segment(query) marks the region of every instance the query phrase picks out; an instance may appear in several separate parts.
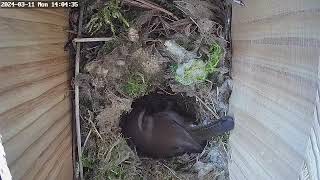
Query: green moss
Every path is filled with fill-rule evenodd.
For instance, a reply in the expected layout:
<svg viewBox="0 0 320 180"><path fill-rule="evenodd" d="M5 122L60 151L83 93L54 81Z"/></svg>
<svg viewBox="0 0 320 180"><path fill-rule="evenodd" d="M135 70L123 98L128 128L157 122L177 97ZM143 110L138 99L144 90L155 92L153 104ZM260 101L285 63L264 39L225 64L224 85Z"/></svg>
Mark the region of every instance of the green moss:
<svg viewBox="0 0 320 180"><path fill-rule="evenodd" d="M121 13L120 2L119 0L111 0L109 3L92 16L86 27L89 32L92 35L100 31L103 31L109 28L110 28L114 36L116 34L115 23L116 20L123 24L125 27L129 27L129 23L128 22Z"/></svg>
<svg viewBox="0 0 320 180"><path fill-rule="evenodd" d="M178 66L174 69L175 71L175 80L180 83L184 85L190 85L203 82L207 79L208 75L214 72L216 69L219 63L222 56L222 49L220 45L216 43L212 44L212 45L210 49L210 56L208 62L206 63L202 60L201 59L197 60L192 60L186 63L177 65Z"/></svg>
<svg viewBox="0 0 320 180"><path fill-rule="evenodd" d="M134 98L142 96L146 94L147 92L148 86L149 86L147 81L145 79L144 75L140 73L135 73L130 76L128 81L127 82L124 86L123 89L125 93L129 95L129 96Z"/></svg>
<svg viewBox="0 0 320 180"><path fill-rule="evenodd" d="M175 80L180 83L184 85L191 85L197 83L202 82L206 79L208 74L207 73L205 70L206 64L201 60L192 60L187 63L178 65L178 67L176 71Z"/></svg>
<svg viewBox="0 0 320 180"><path fill-rule="evenodd" d="M215 42L215 43L212 44L210 50L210 55L209 60L206 66L206 71L209 73L213 73L216 69L216 68L219 63L222 56L222 48L219 44Z"/></svg>

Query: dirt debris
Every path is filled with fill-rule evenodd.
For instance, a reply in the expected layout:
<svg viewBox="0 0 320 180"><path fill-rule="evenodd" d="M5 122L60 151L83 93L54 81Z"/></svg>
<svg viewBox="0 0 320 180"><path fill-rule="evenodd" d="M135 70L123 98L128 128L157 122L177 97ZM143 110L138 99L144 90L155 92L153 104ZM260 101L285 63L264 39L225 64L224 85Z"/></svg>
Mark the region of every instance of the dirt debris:
<svg viewBox="0 0 320 180"><path fill-rule="evenodd" d="M134 149L129 147L120 132L119 124L122 116L130 111L133 103L136 99L155 92L165 94L169 96L179 95L179 102L185 107L186 111L191 110L194 114L196 123L205 124L217 120L212 114L212 111L221 117L228 113L228 107L232 86L232 81L230 77L231 45L225 37L230 37L228 23L230 5L224 0L211 1L207 0L183 0L179 1L149 0L112 0L108 1L96 0L86 0L83 24L87 27L82 30L83 37L113 37L113 41L105 42L91 42L82 44L81 55L80 73L73 81L80 86L80 111L83 151L83 161L86 179L144 179L148 180L157 179L217 179L221 180L228 179L228 171L227 167L228 157L228 133L209 142L202 154L186 154L182 156L163 160L157 160L138 157ZM200 62L204 73L201 79L190 85L185 85L177 81L177 68L187 66L183 64L191 61ZM78 11L72 10L70 17L70 26L72 31L78 31L77 26ZM215 61L211 61L217 49L212 48L214 43L221 49L221 54L215 54ZM190 68L194 73L194 68Z"/></svg>

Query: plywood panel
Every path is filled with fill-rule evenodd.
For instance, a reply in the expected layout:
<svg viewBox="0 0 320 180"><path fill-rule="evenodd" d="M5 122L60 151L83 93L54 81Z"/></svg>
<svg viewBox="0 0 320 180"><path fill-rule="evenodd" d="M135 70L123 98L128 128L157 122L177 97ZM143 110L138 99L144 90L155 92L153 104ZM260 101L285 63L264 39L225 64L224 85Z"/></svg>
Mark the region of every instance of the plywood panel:
<svg viewBox="0 0 320 180"><path fill-rule="evenodd" d="M63 28L66 24L65 25L65 20L67 16L64 15L66 14L62 12L53 16L52 14L52 10L50 14L50 11L46 12L48 13L44 13L44 11L40 11L37 9L31 11L28 9L19 9L21 10L15 12L9 9L2 9L0 12L0 17L16 20L29 21L33 22L50 24L54 25L63 26Z"/></svg>
<svg viewBox="0 0 320 180"><path fill-rule="evenodd" d="M29 148L24 151L23 155L9 165L10 170L13 175L18 179L22 178L22 177L33 163L35 162L41 152L43 152L50 144L54 139L57 136L61 133L62 133L65 128L69 128L70 130L70 122L67 121L71 118L70 114L63 118L59 119L49 130L36 141L32 144L31 144ZM64 159L60 159L60 161L62 160Z"/></svg>
<svg viewBox="0 0 320 180"><path fill-rule="evenodd" d="M7 47L17 47L22 46L39 45L43 45L55 43L61 43L65 42L66 36L66 27L64 26L49 24L45 23L37 22L38 16L35 16L35 20L26 21L22 20L3 17L0 18L0 48ZM35 10L29 9L30 13L34 13ZM66 24L66 20L62 22ZM57 15L52 14L53 17ZM22 16L20 14L17 18ZM19 13L16 14L19 15Z"/></svg>
<svg viewBox="0 0 320 180"><path fill-rule="evenodd" d="M67 71L57 75L43 79L24 86L21 86L8 91L6 91L0 94L0 101L3 102L4 106L0 107L0 113L2 113L27 101L29 101L40 96L40 95L56 86L56 84L60 84L64 82L68 78L69 74L69 72Z"/></svg>
<svg viewBox="0 0 320 180"><path fill-rule="evenodd" d="M0 129L3 139L4 144L11 138L19 132L28 126L32 123L44 113L45 113L52 107L56 104L64 99L67 95L67 91L69 87L69 82L65 82L50 90L40 96L36 98L26 102L14 108L9 110L4 113L0 114Z"/></svg>
<svg viewBox="0 0 320 180"><path fill-rule="evenodd" d="M0 131L7 156L7 161L14 179L44 179L46 176L54 179L73 179L72 142L72 131L71 127L72 113L70 94L71 64L67 53L63 48L67 37L65 32L68 21L66 10L62 9L57 10L51 9L42 10L38 9L0 9L0 84Z"/></svg>
<svg viewBox="0 0 320 180"><path fill-rule="evenodd" d="M63 51L64 43L59 43L55 44L48 44L44 46L37 46L39 45L29 46L14 47L4 48L0 48L1 59L2 58L3 59L0 63L0 68L2 68L6 66L10 66L20 64L25 64L33 62L42 61L53 59L53 57L66 57L67 53L67 52Z"/></svg>
<svg viewBox="0 0 320 180"><path fill-rule="evenodd" d="M234 13L233 20L235 25L238 24L246 23L251 22L255 22L261 20L271 19L288 15L295 14L298 12L310 11L319 9L320 3L320 1L316 0L307 0L303 1L299 0L271 0L265 1L247 0L243 0L250 11L245 11L241 8L239 8L235 7L233 11Z"/></svg>
<svg viewBox="0 0 320 180"><path fill-rule="evenodd" d="M28 170L24 175L22 179L34 179L39 176L38 174L42 172L44 165L47 164L48 161L53 158L57 155L61 153L60 152L65 150L65 148L69 148L69 141L71 137L71 132L69 129L65 129L64 131L57 136L55 140L51 142L49 146L42 152L32 166L30 166Z"/></svg>
<svg viewBox="0 0 320 180"><path fill-rule="evenodd" d="M2 17L0 20L0 40L4 41L5 40L17 40L21 41L28 40L34 40L48 38L48 39L53 38L64 38L65 34L63 33L64 27L55 25L48 24L42 25L43 23L34 22L30 21L26 21L14 19L6 18ZM15 32L15 36L11 36L9 35ZM32 31L29 30L32 28Z"/></svg>
<svg viewBox="0 0 320 180"><path fill-rule="evenodd" d="M70 68L69 63L65 56L62 57L54 57L49 59L45 61L40 61L29 63L8 66L0 68L0 79L2 79L2 84L0 88L0 93L6 91L7 91L20 86L29 85L34 82L53 76L63 73Z"/></svg>
<svg viewBox="0 0 320 180"><path fill-rule="evenodd" d="M298 179L305 159L305 151L307 147L307 142L312 124L314 106L317 89L318 58L320 54L320 40L319 36L320 22L320 2L316 0L301 1L297 0L272 0L268 1L258 0L246 0L247 8L234 7L232 27L233 50L232 74L234 81L234 87L231 99L230 109L236 120L236 126L230 138L232 157L230 165L230 179L278 179Z"/></svg>
<svg viewBox="0 0 320 180"><path fill-rule="evenodd" d="M12 153L8 154L7 159L8 163L10 163L14 161L17 157L21 156L26 149L35 141L43 135L55 122L56 121L64 116L72 110L71 107L70 100L69 102L68 96L67 98L55 105L49 110L44 114L42 115L35 121L27 127L19 132L18 134L13 137L5 143L6 149ZM21 138L22 139L27 136L30 137L21 142ZM38 129L38 131L34 131L34 129Z"/></svg>
<svg viewBox="0 0 320 180"><path fill-rule="evenodd" d="M307 144L307 149L305 155L305 160L303 169L301 171L301 179L304 180L310 179L312 180L316 180L320 179L320 73L318 73L318 88L315 107L314 110L314 117L312 127L311 127L309 136ZM318 69L319 71L317 72L320 72L320 65ZM320 58L319 56L319 60L320 62Z"/></svg>
<svg viewBox="0 0 320 180"><path fill-rule="evenodd" d="M320 10L308 10L310 11L305 11L297 13L284 15L277 17L273 17L269 19L256 21L244 24L246 26L234 26L235 33L233 35L234 40L255 40L263 38L293 38L291 37L298 38L303 38L307 34L309 39L319 39L320 32L316 30L320 27L320 22L318 21L318 17L320 14ZM305 27L311 27L306 29Z"/></svg>

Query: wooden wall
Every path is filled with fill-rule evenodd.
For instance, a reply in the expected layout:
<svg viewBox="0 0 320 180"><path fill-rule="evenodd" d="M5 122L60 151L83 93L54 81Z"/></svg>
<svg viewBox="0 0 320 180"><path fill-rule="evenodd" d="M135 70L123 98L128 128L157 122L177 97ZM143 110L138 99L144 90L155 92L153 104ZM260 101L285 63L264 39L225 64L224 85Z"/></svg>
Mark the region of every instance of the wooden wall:
<svg viewBox="0 0 320 180"><path fill-rule="evenodd" d="M69 93L70 86L71 64L67 53L63 49L66 39L66 29L68 20L67 13L62 9L0 9L0 127L0 133L2 136L2 140L7 156L7 161L11 172L14 179L73 179L72 152L72 133L71 129L72 111Z"/></svg>
<svg viewBox="0 0 320 180"><path fill-rule="evenodd" d="M234 90L231 99L231 109L236 119L236 126L231 135L231 152L232 160L230 164L230 175L232 180L249 179L255 180L274 179L279 180L298 179L300 172L303 168L310 131L312 124L317 87L318 59L320 55L320 0L244 0L247 5L247 8L234 7L232 31L233 41L233 68Z"/></svg>
<svg viewBox="0 0 320 180"><path fill-rule="evenodd" d="M302 170L300 179L303 180L320 180L320 67L319 65L318 67L318 81L317 85L318 85L316 98L316 102L314 110L314 117L312 127L308 138L306 154L305 155L305 159L304 166ZM319 64L320 66L320 55L319 57Z"/></svg>

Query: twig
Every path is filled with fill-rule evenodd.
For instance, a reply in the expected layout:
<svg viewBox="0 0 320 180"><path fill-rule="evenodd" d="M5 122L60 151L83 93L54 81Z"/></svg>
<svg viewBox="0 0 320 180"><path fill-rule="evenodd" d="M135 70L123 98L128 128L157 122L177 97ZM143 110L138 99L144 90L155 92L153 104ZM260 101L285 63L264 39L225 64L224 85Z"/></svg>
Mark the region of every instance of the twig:
<svg viewBox="0 0 320 180"><path fill-rule="evenodd" d="M82 148L82 154L84 150L88 140L92 132L92 130L91 128L86 138Z"/></svg>
<svg viewBox="0 0 320 180"><path fill-rule="evenodd" d="M159 89L167 94L172 95L172 96L178 94L176 93L170 93L165 90L159 86L156 87L159 88Z"/></svg>
<svg viewBox="0 0 320 180"><path fill-rule="evenodd" d="M67 32L73 34L78 34L76 31L72 30L64 30Z"/></svg>
<svg viewBox="0 0 320 180"><path fill-rule="evenodd" d="M101 135L97 129L95 125L91 119L92 115L91 113L93 112L90 111L88 112L90 116L87 120L91 123L92 127L101 140L104 141L104 140Z"/></svg>
<svg viewBox="0 0 320 180"><path fill-rule="evenodd" d="M216 90L216 99L218 102L219 91L219 87L217 85Z"/></svg>
<svg viewBox="0 0 320 180"><path fill-rule="evenodd" d="M195 97L210 111L216 119L220 119L221 118L217 115L218 114L214 112L204 101L197 96Z"/></svg>
<svg viewBox="0 0 320 180"><path fill-rule="evenodd" d="M115 38L75 38L74 37L73 42L95 42L110 41L114 39Z"/></svg>
<svg viewBox="0 0 320 180"><path fill-rule="evenodd" d="M168 169L177 179L182 180L180 177L178 177L174 171L175 170L173 170L169 167L163 163L161 164Z"/></svg>
<svg viewBox="0 0 320 180"><path fill-rule="evenodd" d="M171 12L167 10L162 8L155 4L146 0L125 0L122 2L126 3L130 3L129 4L150 9L154 9L162 12L167 14L177 20L180 18L177 17Z"/></svg>
<svg viewBox="0 0 320 180"><path fill-rule="evenodd" d="M81 137L80 117L79 108L79 86L76 82L75 87L75 114L76 128L77 144L78 156L79 170L80 176L80 180L83 180L83 173L82 156ZM76 47L75 69L75 77L77 77L79 73L80 55L80 51L81 45L79 42ZM78 32L78 37L82 36L81 35L82 28L83 14L84 10L84 6L82 4L80 11L79 19Z"/></svg>

